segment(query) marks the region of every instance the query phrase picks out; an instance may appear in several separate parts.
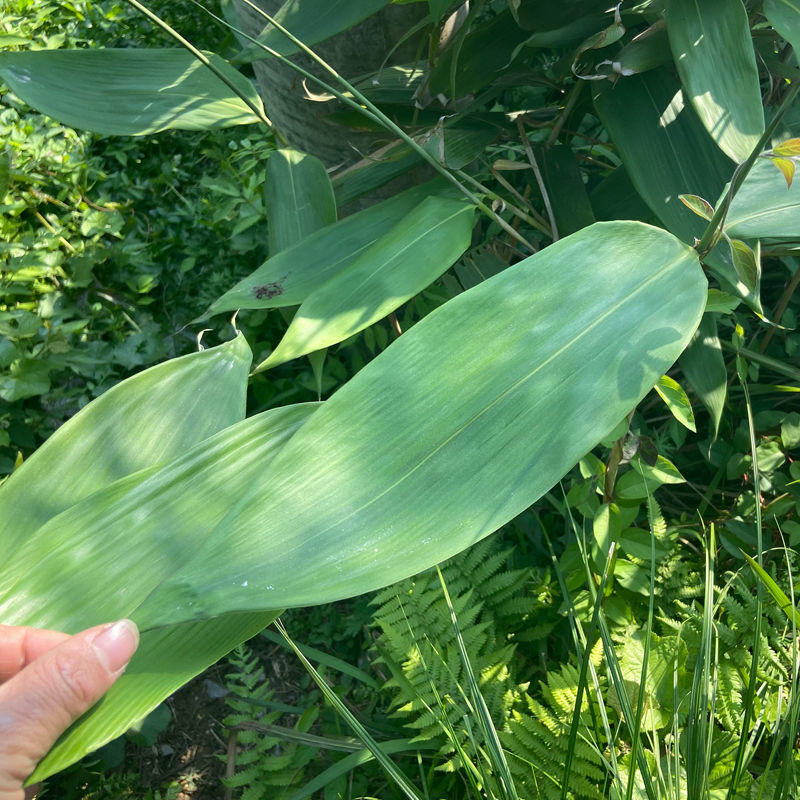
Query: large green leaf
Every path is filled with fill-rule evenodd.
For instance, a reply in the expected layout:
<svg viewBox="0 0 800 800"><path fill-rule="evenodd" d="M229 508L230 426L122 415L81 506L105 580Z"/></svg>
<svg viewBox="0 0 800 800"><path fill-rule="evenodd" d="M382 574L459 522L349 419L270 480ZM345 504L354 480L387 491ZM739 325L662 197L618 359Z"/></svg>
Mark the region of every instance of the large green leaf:
<svg viewBox="0 0 800 800"><path fill-rule="evenodd" d="M777 168L768 160L760 159L751 170L731 203L725 223L725 230L731 236L737 238L786 238L797 239L800 235L800 180L793 181L791 187L787 188L786 180ZM724 191L719 202L724 202Z"/></svg>
<svg viewBox="0 0 800 800"><path fill-rule="evenodd" d="M246 382L251 360L250 348L240 335L226 344L165 362L142 372L112 387L60 427L0 488L0 539L5 554L11 553L46 521L99 489L132 473L175 458L207 437L244 418L246 397Z"/></svg>
<svg viewBox="0 0 800 800"><path fill-rule="evenodd" d="M388 4L391 0L286 0L280 8L271 15L278 23L306 45L313 45L355 25L375 13ZM278 29L267 22L258 39L262 44L283 55L289 55L298 52L299 48ZM272 56L254 44L246 48L234 59L234 63L246 63ZM248 13L257 13L248 9Z"/></svg>
<svg viewBox="0 0 800 800"><path fill-rule="evenodd" d="M237 484L254 485L272 458L318 405L302 404L268 411L230 426L192 448L166 466L147 469L121 479L53 517L10 552L0 573L0 617L8 623L58 629L72 634L89 626L125 616L170 574L189 562L230 508Z"/></svg>
<svg viewBox="0 0 800 800"><path fill-rule="evenodd" d="M227 344L171 361L145 371L112 388L60 428L0 489L0 535L8 553L54 515L113 481L138 470L139 477L147 476L157 462L172 460L197 443L244 417L246 380L251 354L242 336ZM106 699L66 735L37 769L35 781L54 773L122 733L177 688L272 620L267 612L224 616L217 619L145 632L131 666Z"/></svg>
<svg viewBox="0 0 800 800"><path fill-rule="evenodd" d="M235 425L142 480L123 479L45 524L3 567L17 582L0 602L0 614L7 621L76 630L98 620L132 614L143 630L238 611L323 602L380 587L439 562L496 529L540 496L638 402L679 355L700 319L707 288L694 251L660 229L629 222L596 224L561 241L453 299L407 332L316 411L269 464L261 454L256 432L271 436L269 424L258 417ZM267 413L293 415L292 408Z"/></svg>
<svg viewBox="0 0 800 800"><path fill-rule="evenodd" d="M272 256L294 245L303 243L307 236L328 225L335 223L337 218L336 207L332 185L324 166L317 158L295 150L279 149L270 154L267 164L265 191L265 205L269 228L269 251Z"/></svg>
<svg viewBox="0 0 800 800"><path fill-rule="evenodd" d="M47 50L0 53L0 76L21 99L39 111L69 126L103 134L134 135L150 134L170 128L189 129L205 129L252 123L259 120L250 107L219 78L185 49L126 49L97 49ZM227 77L254 106L261 109L261 101L251 82L218 56L206 53L217 69Z"/></svg>
<svg viewBox="0 0 800 800"><path fill-rule="evenodd" d="M664 68L621 79L612 85L604 80L593 85L595 104L599 115L622 159L632 183L653 212L669 230L688 243L701 236L706 223L682 205L679 194L694 194L709 199L718 197L733 171L733 164L721 153L707 133L672 75Z"/></svg>
<svg viewBox="0 0 800 800"><path fill-rule="evenodd" d="M781 36L791 43L796 52L800 46L800 0L764 0L763 11L770 23Z"/></svg>
<svg viewBox="0 0 800 800"><path fill-rule="evenodd" d="M65 767L119 735L146 715L170 694L236 646L268 625L279 612L267 611L227 614L211 619L142 632L140 646L125 673L103 700L69 729L38 767L31 780L39 780ZM202 524L208 529L225 513L224 493L226 483L236 478L248 479L264 467L280 448L316 408L318 404L304 404L265 412L233 426L206 440L171 466L173 478L186 480L191 469L201 473L205 465L211 474L204 485ZM192 505L181 504L183 487L176 492L160 481L151 500L165 513L162 522L171 514L188 513ZM28 550L34 561L55 544L51 537L69 536L68 530L55 523L38 533L35 545ZM131 491L131 499L148 495L147 488L158 468L143 470L118 483ZM67 630L83 627L85 616L79 616L77 623L52 608L36 623ZM113 620L124 613L101 602L99 616ZM146 549L147 528L140 523L134 529L141 545ZM191 552L191 541L173 542L173 554L185 545L184 558ZM157 547L150 557L169 559L169 551ZM91 503L109 494L101 492L86 502ZM243 386L246 380L246 374L237 376ZM69 519L69 515L60 515L57 520ZM216 496L217 503L208 502Z"/></svg>
<svg viewBox="0 0 800 800"><path fill-rule="evenodd" d="M599 223L574 234L451 300L403 335L328 400L251 485L230 487L239 496L235 507L189 563L166 579L132 615L145 627L233 610L320 603L369 591L425 569L491 533L544 493L640 400L683 350L699 321L706 300L706 283L693 250L665 232L640 223Z"/></svg>
<svg viewBox="0 0 800 800"><path fill-rule="evenodd" d="M200 541L226 513L225 488L233 479L252 480L319 405L310 403L267 411L233 426L208 439L171 464L167 478L157 467L140 471L89 498L38 531L32 544L23 546L6 575L31 567L36 571L37 557L77 546L79 559L82 545L71 533L69 519L79 519L94 505L102 505L104 498L123 494L131 504L146 497L162 516L150 528L130 504L128 538L135 531L138 548L149 553L154 566L162 560L175 565L192 557L192 537L174 538L178 526L170 525L170 515L189 517L199 502L185 492L187 482L202 486L202 510L191 534ZM30 780L39 780L63 768L121 734L191 678L268 625L279 611L263 610L255 612L224 614L215 618L143 631L139 648L122 677L98 705L76 722L43 760ZM8 619L29 620L30 624L73 631L89 625L88 619L114 619L125 614L127 601L117 602L112 595L124 596L130 588L127 579L137 583L136 576L128 570L117 586L90 609L75 609L75 599L48 608L8 611ZM12 596L19 599L24 592L18 586L9 590ZM148 539L148 534L155 534L160 540ZM153 569L145 563L143 573ZM95 541L93 547L101 547L103 542Z"/></svg>
<svg viewBox="0 0 800 800"><path fill-rule="evenodd" d="M17 585L0 600L0 615L8 622L76 630L98 621L130 614L143 630L143 666L130 665L132 687L117 700L106 699L109 727L117 732L205 662L260 626L277 606L323 602L380 587L441 561L496 529L540 496L638 402L681 352L701 316L707 288L694 251L665 232L640 223L614 222L588 227L456 297L404 334L321 407L280 408L228 428L167 465L122 479L72 507L37 530L2 568ZM63 765L101 740L103 726L88 717L85 741L77 734L39 775ZM224 624L196 629L190 623L238 611L258 612L226 640ZM137 700L150 668L156 671L152 693ZM198 654L185 669L186 643L194 636ZM147 634L169 625L178 625L163 642ZM164 660L171 642L179 642L179 652Z"/></svg>
<svg viewBox="0 0 800 800"><path fill-rule="evenodd" d="M665 9L669 39L676 65L684 87L700 119L714 140L725 153L737 162L745 160L757 144L764 130L764 118L758 72L747 13L741 0L667 0Z"/></svg>
<svg viewBox="0 0 800 800"><path fill-rule="evenodd" d="M307 237L305 241L276 254L214 302L204 316L208 316L241 308L265 308L297 305L303 302L310 293L347 267L371 245L388 231L429 195L447 193L441 180L413 188L326 227Z"/></svg>
<svg viewBox="0 0 800 800"><path fill-rule="evenodd" d="M294 317L285 335L274 351L257 369L265 369L344 340L384 317L427 286L449 268L470 245L474 213L473 205L465 201L432 197L425 200L348 266L307 297Z"/></svg>
<svg viewBox="0 0 800 800"><path fill-rule="evenodd" d="M273 621L279 612L265 611L253 613L226 614L214 619L173 626L144 632L141 636L139 648L122 676L99 703L78 721L63 735L29 778L29 783L37 782L65 768L125 732L134 723L144 717L171 694L244 641L254 636Z"/></svg>

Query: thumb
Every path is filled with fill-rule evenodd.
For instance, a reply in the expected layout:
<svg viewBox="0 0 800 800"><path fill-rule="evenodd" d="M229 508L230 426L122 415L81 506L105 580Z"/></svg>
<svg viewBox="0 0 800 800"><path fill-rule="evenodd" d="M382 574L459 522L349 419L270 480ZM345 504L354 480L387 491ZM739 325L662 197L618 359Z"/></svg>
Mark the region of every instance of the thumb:
<svg viewBox="0 0 800 800"><path fill-rule="evenodd" d="M42 655L0 686L0 799L22 797L21 788L23 782L65 729L100 699L121 674L138 646L138 629L129 619L91 628L70 638Z"/></svg>

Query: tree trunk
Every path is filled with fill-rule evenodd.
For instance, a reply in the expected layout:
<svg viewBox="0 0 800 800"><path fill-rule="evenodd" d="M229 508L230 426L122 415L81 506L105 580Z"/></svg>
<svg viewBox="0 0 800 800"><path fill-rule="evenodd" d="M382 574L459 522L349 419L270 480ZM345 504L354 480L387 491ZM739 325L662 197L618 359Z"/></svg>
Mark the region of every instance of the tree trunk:
<svg viewBox="0 0 800 800"><path fill-rule="evenodd" d="M308 99L308 94L322 94L323 90L288 66L273 58L256 61L253 65L267 114L276 127L293 147L316 156L329 168L354 163L388 140L386 135L357 131L325 117L343 107L337 100L321 102ZM348 80L375 71L381 66L389 51L424 15L428 4L414 3L407 5L392 5L355 26L313 46L314 50ZM246 4L236 0L235 4L242 29L251 36L257 36L265 26L265 20ZM291 60L329 83L336 84L334 79L305 54L294 54ZM415 36L398 48L390 63L405 63L413 61L419 39ZM267 14L273 14L283 4L283 0L254 0Z"/></svg>

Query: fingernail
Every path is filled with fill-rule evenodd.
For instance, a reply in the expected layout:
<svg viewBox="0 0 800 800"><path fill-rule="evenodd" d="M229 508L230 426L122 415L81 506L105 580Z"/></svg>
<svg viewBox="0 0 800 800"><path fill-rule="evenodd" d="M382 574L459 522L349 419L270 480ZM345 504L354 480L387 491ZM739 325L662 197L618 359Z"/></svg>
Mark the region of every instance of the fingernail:
<svg viewBox="0 0 800 800"><path fill-rule="evenodd" d="M123 619L111 625L100 632L91 643L100 661L110 673L115 673L124 668L137 648L139 640L139 634L137 626L131 620Z"/></svg>

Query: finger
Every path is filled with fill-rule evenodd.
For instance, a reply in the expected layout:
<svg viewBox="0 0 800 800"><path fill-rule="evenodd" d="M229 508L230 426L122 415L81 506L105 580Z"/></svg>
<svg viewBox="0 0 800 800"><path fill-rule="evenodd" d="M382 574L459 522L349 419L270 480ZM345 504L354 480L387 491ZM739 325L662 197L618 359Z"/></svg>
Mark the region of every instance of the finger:
<svg viewBox="0 0 800 800"><path fill-rule="evenodd" d="M7 792L16 791L62 732L97 701L110 687L123 671L138 645L138 633L134 622L123 620L112 625L98 626L71 637L48 651L0 686L0 799Z"/></svg>
<svg viewBox="0 0 800 800"><path fill-rule="evenodd" d="M0 625L0 684L16 674L29 663L35 660L48 650L68 639L69 635L57 631L43 630L27 627L20 627Z"/></svg>

